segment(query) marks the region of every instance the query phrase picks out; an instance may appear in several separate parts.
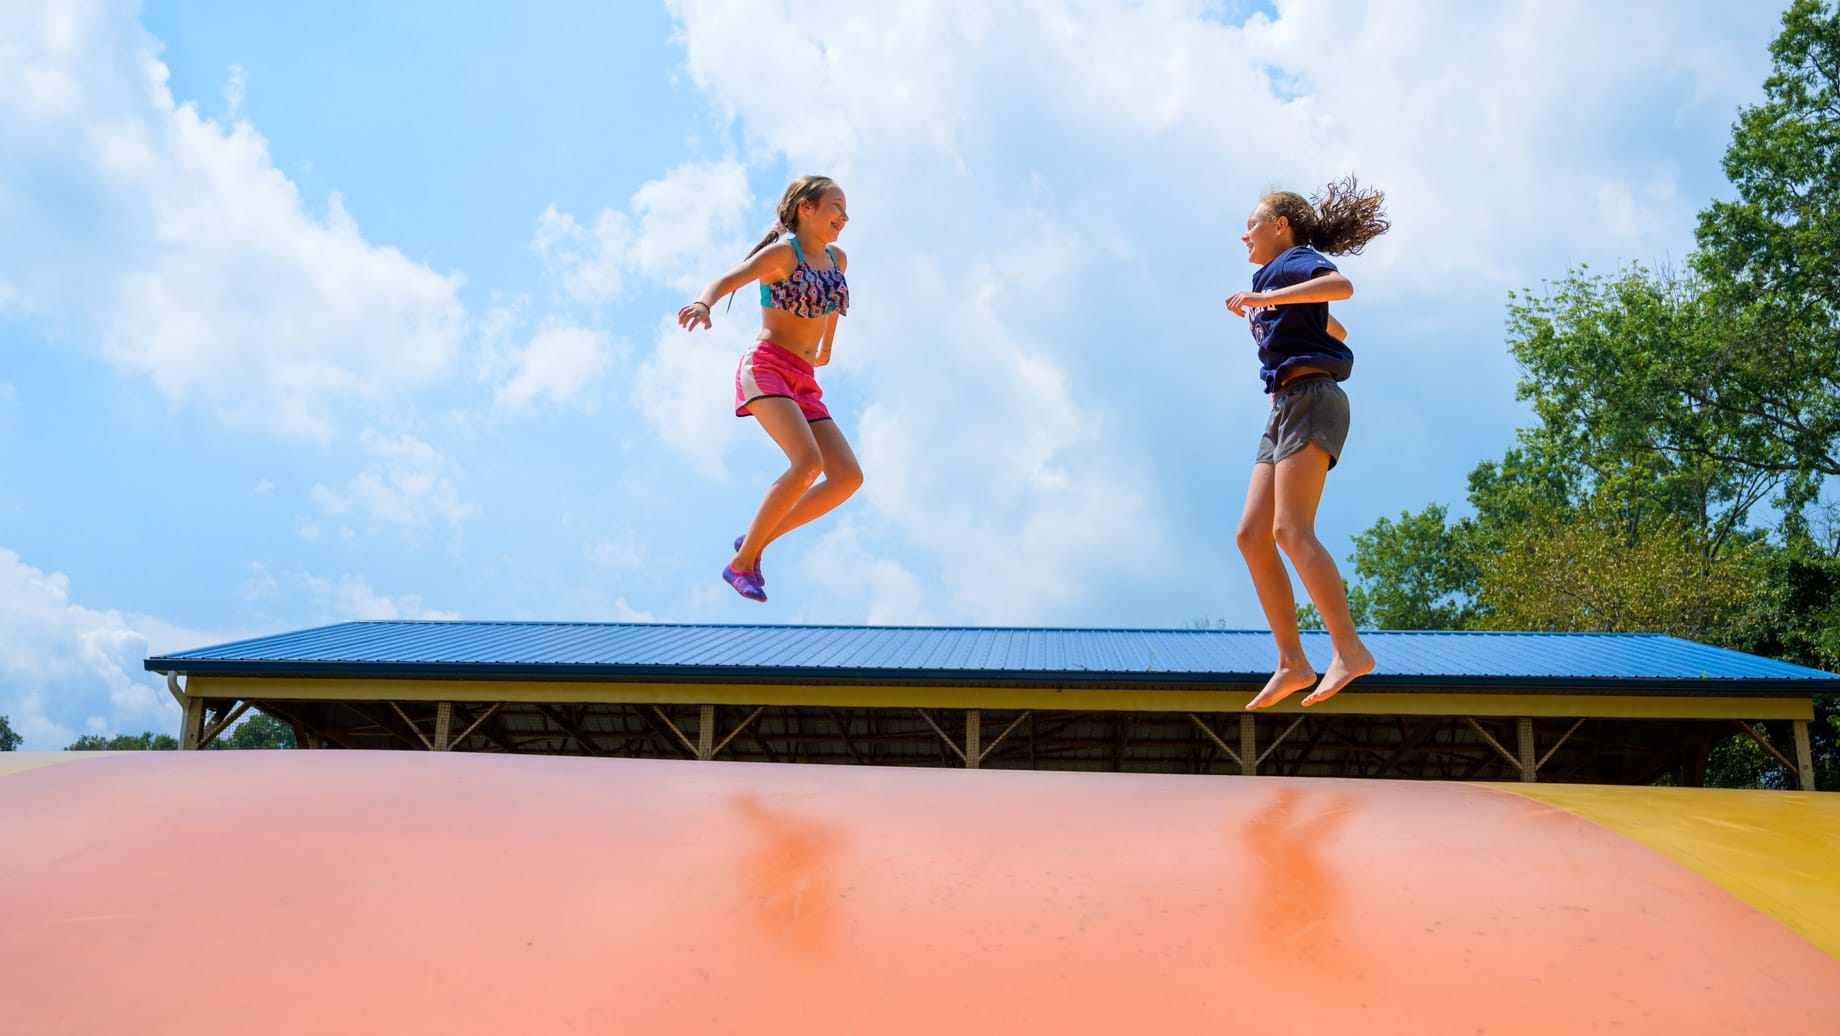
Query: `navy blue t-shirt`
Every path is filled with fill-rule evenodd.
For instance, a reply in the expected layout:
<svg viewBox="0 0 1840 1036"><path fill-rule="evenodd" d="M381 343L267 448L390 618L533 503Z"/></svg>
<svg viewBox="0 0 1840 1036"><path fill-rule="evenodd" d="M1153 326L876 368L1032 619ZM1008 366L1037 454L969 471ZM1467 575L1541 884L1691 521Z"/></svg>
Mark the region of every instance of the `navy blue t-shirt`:
<svg viewBox="0 0 1840 1036"><path fill-rule="evenodd" d="M1294 303L1247 311L1249 326L1258 349L1262 377L1268 393L1276 390L1284 372L1299 365L1319 369L1341 382L1349 378L1354 360L1350 348L1327 332L1328 303ZM1276 257L1253 274L1254 291L1270 291L1310 280L1318 270L1336 271L1336 266L1326 257L1308 246L1295 246Z"/></svg>

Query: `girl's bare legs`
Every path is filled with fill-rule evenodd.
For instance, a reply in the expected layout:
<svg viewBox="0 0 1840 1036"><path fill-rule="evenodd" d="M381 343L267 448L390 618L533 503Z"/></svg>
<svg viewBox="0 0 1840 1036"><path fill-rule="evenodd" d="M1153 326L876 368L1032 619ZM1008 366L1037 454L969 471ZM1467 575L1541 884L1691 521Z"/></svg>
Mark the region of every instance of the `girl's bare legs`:
<svg viewBox="0 0 1840 1036"><path fill-rule="evenodd" d="M1335 652L1318 688L1302 701L1308 707L1332 696L1354 679L1371 671L1376 661L1356 633L1340 574L1330 553L1315 536L1314 523L1330 460L1328 453L1312 443L1275 464L1273 538L1295 568L1318 611Z"/></svg>
<svg viewBox="0 0 1840 1036"><path fill-rule="evenodd" d="M1248 706L1248 710L1266 707L1316 682L1316 673L1302 650L1290 577L1279 554L1274 531L1275 519L1275 464L1255 463L1243 513L1236 536L1279 652L1278 666L1263 689Z"/></svg>
<svg viewBox="0 0 1840 1036"><path fill-rule="evenodd" d="M752 401L747 408L788 457L789 467L769 488L730 566L737 572L752 571L763 548L780 536L829 512L850 496L862 483L862 473L851 448L834 421L807 422L795 401L773 396Z"/></svg>

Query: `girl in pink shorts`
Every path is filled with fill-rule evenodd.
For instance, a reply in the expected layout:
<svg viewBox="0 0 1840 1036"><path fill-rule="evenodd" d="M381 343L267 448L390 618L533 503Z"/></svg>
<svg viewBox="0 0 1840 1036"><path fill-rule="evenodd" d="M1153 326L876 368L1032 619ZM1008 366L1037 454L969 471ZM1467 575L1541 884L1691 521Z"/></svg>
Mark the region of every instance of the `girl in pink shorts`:
<svg viewBox="0 0 1840 1036"><path fill-rule="evenodd" d="M760 281L762 325L755 344L742 356L736 375L735 414L754 418L786 455L789 468L770 486L746 532L734 541L734 552L721 577L744 598L766 601L760 557L768 543L834 509L860 487L863 474L849 445L824 404L813 370L828 363L839 317L848 312L847 257L834 245L848 221L845 194L830 178L807 175L790 183L778 204L776 224L737 267L712 283L677 315L685 330L711 326L712 301L754 281Z"/></svg>

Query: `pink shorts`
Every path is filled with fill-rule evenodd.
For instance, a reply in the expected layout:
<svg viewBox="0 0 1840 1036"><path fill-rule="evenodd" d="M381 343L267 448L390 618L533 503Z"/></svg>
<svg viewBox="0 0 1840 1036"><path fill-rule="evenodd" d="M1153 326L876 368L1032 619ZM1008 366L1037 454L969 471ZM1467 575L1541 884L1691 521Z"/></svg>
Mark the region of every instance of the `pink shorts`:
<svg viewBox="0 0 1840 1036"><path fill-rule="evenodd" d="M789 398L796 402L807 422L831 419L811 365L801 356L765 340L757 342L742 358L736 374L736 416L751 416L747 405L757 399L773 397Z"/></svg>

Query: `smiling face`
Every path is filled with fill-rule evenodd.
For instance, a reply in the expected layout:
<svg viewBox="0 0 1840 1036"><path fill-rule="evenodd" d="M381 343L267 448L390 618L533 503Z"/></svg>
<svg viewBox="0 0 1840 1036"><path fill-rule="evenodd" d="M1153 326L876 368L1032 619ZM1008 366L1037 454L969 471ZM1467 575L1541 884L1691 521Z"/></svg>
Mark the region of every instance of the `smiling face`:
<svg viewBox="0 0 1840 1036"><path fill-rule="evenodd" d="M1263 266L1296 244L1294 233L1287 217L1275 216L1267 206L1262 203L1253 209L1247 220L1247 228L1241 239L1248 249L1248 262Z"/></svg>
<svg viewBox="0 0 1840 1036"><path fill-rule="evenodd" d="M815 201L806 201L799 204L797 223L798 228L816 234L826 245L836 241L849 220L846 198L841 188L833 186L823 191Z"/></svg>

